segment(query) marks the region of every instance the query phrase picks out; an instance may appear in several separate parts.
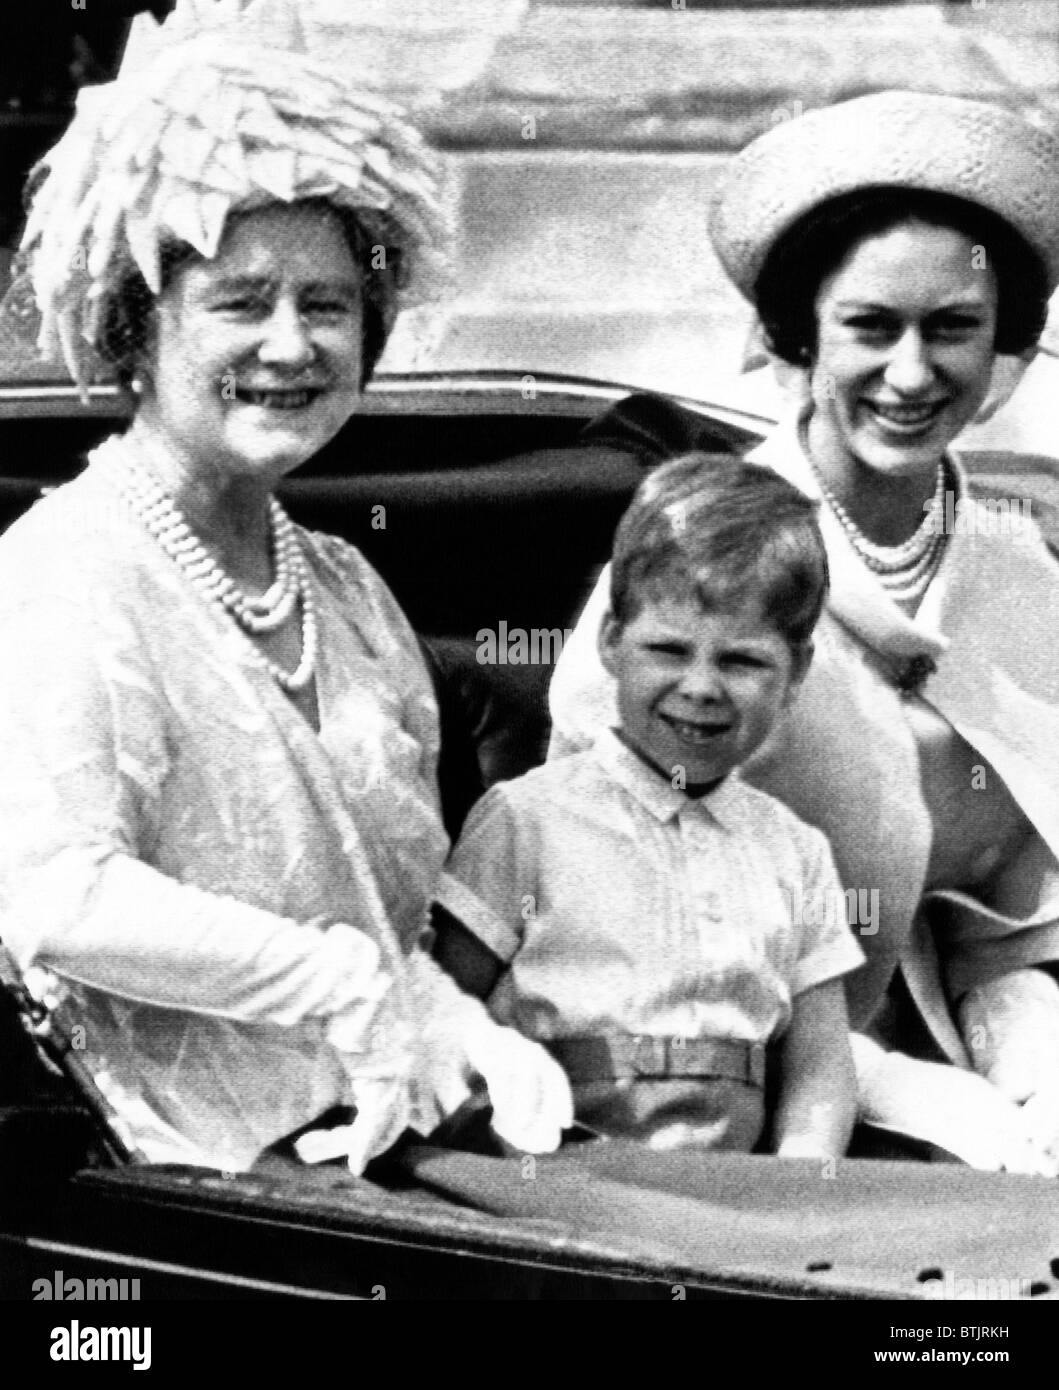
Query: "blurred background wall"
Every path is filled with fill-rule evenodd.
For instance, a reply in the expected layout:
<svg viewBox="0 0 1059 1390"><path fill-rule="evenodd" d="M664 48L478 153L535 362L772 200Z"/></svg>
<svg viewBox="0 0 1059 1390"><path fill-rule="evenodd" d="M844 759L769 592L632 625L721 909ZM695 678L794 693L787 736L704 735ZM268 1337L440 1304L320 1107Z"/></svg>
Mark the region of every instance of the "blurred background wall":
<svg viewBox="0 0 1059 1390"><path fill-rule="evenodd" d="M580 371L701 396L731 398L731 376L740 366L749 329L748 310L724 279L705 237L705 210L718 171L730 154L771 124L809 108L890 86L1002 100L1041 122L1059 124L1059 4L1054 0L968 0L964 3L791 6L772 2L729 7L707 4L588 4L575 0L543 0L532 4L519 30L501 43L480 83L448 101L430 124L446 154L459 207L461 302L440 347L441 363L466 366L483 357L498 365Z"/></svg>
<svg viewBox="0 0 1059 1390"><path fill-rule="evenodd" d="M760 378L739 379L751 327L748 310L726 283L707 244L704 215L717 173L731 152L776 121L843 98L894 85L1005 101L1037 121L1059 125L1059 0L941 0L937 3L790 3L768 0L721 6L708 0L513 1L514 26L497 44L481 73L462 89L419 97L418 116L441 151L458 229L453 301L428 333L412 322L396 334L384 363L391 368L500 367L590 375L713 399L759 399ZM99 80L111 73L130 12L152 7L138 0L83 0L83 11L64 0L5 0L0 25L0 243L12 245L20 221L16 188L30 159L62 129L78 82ZM341 47L334 19L375 3L388 22L419 28L391 46L411 85L456 63L460 24L469 33L496 24L505 0L303 0L297 13L329 12L328 48ZM1038 395L1051 403L1045 436L1059 419L1059 384L1045 373Z"/></svg>

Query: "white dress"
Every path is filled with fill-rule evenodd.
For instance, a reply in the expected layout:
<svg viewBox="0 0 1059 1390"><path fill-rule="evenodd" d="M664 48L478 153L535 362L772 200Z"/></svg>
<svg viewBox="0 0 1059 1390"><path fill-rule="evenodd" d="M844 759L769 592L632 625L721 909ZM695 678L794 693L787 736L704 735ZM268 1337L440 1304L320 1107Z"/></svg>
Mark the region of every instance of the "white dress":
<svg viewBox="0 0 1059 1390"><path fill-rule="evenodd" d="M437 798L438 719L432 687L413 632L386 586L355 549L334 538L300 533L319 609L320 653L316 676L321 728L316 734L274 683L251 640L221 609L201 596L122 500L114 475L125 440L101 445L83 475L34 506L0 541L0 767L0 932L24 968L32 963L54 971L71 991L70 1009L84 1030L85 1056L146 1158L245 1168L263 1147L349 1098L346 1069L324 1035L332 1018L351 1016L380 965L398 978L423 929L433 886L448 849Z"/></svg>

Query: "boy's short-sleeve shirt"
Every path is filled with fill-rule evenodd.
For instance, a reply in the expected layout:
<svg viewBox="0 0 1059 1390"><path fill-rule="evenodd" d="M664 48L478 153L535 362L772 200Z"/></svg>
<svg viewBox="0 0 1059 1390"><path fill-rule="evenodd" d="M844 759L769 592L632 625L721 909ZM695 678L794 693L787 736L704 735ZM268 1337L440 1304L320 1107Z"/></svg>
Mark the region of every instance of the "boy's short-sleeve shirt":
<svg viewBox="0 0 1059 1390"><path fill-rule="evenodd" d="M730 775L717 789L696 800L674 787L608 731L586 752L548 763L511 782L496 784L473 809L439 886L438 901L507 966L488 1003L495 1018L539 1039L609 1032L766 1042L786 1030L797 994L856 969L865 959L847 923L847 905L826 838L773 798Z"/></svg>

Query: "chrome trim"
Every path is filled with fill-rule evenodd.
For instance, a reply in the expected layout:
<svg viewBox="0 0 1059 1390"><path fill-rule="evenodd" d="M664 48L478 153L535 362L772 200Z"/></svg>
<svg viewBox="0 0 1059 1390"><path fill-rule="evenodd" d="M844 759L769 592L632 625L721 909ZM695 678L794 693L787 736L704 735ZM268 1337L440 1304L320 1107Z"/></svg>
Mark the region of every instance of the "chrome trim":
<svg viewBox="0 0 1059 1390"><path fill-rule="evenodd" d="M124 416L128 413L120 391L116 386L91 387L88 401L83 400L73 386L36 384L23 386L0 386L0 419L27 419L52 417L83 418Z"/></svg>
<svg viewBox="0 0 1059 1390"><path fill-rule="evenodd" d="M298 1285L257 1278L219 1269L209 1270L157 1260L113 1249L73 1244L30 1236L24 1242L27 1248L57 1256L73 1257L82 1262L94 1261L103 1265L167 1275L214 1284L224 1284L260 1293L330 1301L344 1301L352 1297ZM86 1275L85 1278L120 1277L116 1275Z"/></svg>

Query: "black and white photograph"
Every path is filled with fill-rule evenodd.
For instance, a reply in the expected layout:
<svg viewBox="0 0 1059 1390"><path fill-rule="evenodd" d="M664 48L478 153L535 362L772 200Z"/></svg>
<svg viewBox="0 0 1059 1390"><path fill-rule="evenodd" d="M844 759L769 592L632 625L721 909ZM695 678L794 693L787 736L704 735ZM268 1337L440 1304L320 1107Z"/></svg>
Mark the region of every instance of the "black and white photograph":
<svg viewBox="0 0 1059 1390"><path fill-rule="evenodd" d="M268 1303L278 1336L319 1302L725 1302L723 1323L688 1323L745 1363L824 1335L838 1371L892 1362L1025 1365L1059 1281L1059 0L6 0L0 19L0 1300L30 1373L73 1364L166 1372L269 1366L268 1341L212 1359L189 1303ZM332 1307L322 1325L339 1346L351 1325Z"/></svg>

